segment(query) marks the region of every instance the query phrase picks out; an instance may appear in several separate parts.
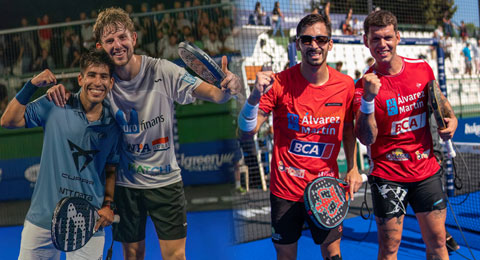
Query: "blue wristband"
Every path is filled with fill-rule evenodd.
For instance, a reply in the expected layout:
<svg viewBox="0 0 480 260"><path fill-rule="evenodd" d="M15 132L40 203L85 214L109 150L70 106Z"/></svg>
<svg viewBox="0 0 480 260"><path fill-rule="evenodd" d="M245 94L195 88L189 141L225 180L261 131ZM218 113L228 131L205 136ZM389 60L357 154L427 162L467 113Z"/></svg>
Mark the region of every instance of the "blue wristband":
<svg viewBox="0 0 480 260"><path fill-rule="evenodd" d="M25 105L27 104L32 96L36 91L38 88L38 87L32 84L31 81L28 81L21 90L17 93L16 98L20 104Z"/></svg>

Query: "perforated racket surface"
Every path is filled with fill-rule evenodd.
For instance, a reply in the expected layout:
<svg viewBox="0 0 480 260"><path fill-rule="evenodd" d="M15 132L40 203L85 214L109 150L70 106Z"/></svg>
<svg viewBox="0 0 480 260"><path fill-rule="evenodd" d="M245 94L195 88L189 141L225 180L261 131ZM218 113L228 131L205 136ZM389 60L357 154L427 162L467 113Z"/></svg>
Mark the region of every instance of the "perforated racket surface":
<svg viewBox="0 0 480 260"><path fill-rule="evenodd" d="M444 120L445 115L444 114L444 105L441 98L441 91L438 84L435 80L431 80L428 84L429 98L429 105L431 109L438 126L438 128L442 129L447 127ZM455 158L456 154L450 139L446 143L447 153L450 158Z"/></svg>
<svg viewBox="0 0 480 260"><path fill-rule="evenodd" d="M52 227L51 229L52 241L55 247L59 250L66 252L74 251L84 246L94 234L94 230L95 224L99 216L97 212L97 209L84 199L76 197L65 197L57 203L52 220Z"/></svg>
<svg viewBox="0 0 480 260"><path fill-rule="evenodd" d="M345 189L347 183L341 180L331 177L319 177L307 185L304 194L304 202L307 213L315 224L318 227L326 230L334 228L341 224L348 212L350 200L347 199L347 192Z"/></svg>
<svg viewBox="0 0 480 260"><path fill-rule="evenodd" d="M183 41L178 46L178 51L179 55L186 65L194 71L204 80L211 84L218 85L226 76L222 70L212 58L202 50L196 46L186 41Z"/></svg>

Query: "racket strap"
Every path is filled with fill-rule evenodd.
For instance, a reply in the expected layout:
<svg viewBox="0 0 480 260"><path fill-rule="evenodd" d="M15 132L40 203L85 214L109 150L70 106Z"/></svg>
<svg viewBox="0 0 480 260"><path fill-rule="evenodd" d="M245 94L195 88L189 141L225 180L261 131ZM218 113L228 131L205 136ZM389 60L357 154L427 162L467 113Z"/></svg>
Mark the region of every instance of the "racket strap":
<svg viewBox="0 0 480 260"><path fill-rule="evenodd" d="M112 237L112 240L109 250L108 249L106 260L110 260L112 259L113 249L113 245L114 241Z"/></svg>

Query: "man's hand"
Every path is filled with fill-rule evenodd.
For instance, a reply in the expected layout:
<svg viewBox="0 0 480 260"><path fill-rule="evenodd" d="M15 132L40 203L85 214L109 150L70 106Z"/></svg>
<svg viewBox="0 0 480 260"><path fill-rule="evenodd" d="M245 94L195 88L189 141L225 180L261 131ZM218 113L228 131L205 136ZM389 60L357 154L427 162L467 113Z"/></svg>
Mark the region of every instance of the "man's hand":
<svg viewBox="0 0 480 260"><path fill-rule="evenodd" d="M242 92L242 86L240 80L240 78L236 75L229 71L227 65L228 65L228 61L226 56L222 56L222 70L225 74L226 76L224 79L220 84L222 90L227 92L228 93L233 96L240 96Z"/></svg>
<svg viewBox="0 0 480 260"><path fill-rule="evenodd" d="M458 125L458 121L456 117L450 118L445 117L444 120L447 127L442 129L438 128L438 132L441 138L445 141L449 140L453 138L455 132Z"/></svg>
<svg viewBox="0 0 480 260"><path fill-rule="evenodd" d="M257 73L256 78L255 86L251 93L250 97L249 98L249 103L252 105L256 105L259 101L262 95L266 93L271 89L274 82L274 73L271 71L261 71Z"/></svg>
<svg viewBox="0 0 480 260"><path fill-rule="evenodd" d="M381 86L381 84L380 80L376 74L374 73L367 73L369 74L365 74L362 80L363 80L364 91L363 98L364 100L369 102L373 100L375 98L378 93Z"/></svg>
<svg viewBox="0 0 480 260"><path fill-rule="evenodd" d="M54 85L58 82L57 81L55 75L48 69L46 69L32 79L31 82L34 86L39 87L44 87Z"/></svg>
<svg viewBox="0 0 480 260"><path fill-rule="evenodd" d="M71 94L70 92L66 90L64 86L61 84L57 84L59 85L55 85L49 89L47 91L46 96L47 94L47 99L51 101L53 100L55 104L56 105L60 107L64 107L66 103L66 101L70 98Z"/></svg>
<svg viewBox="0 0 480 260"><path fill-rule="evenodd" d="M344 180L346 182L349 184L349 189L348 191L349 197L353 202L354 198L354 193L358 191L362 185L363 183L362 176L359 174L358 169L359 168L355 167L349 171L346 176Z"/></svg>
<svg viewBox="0 0 480 260"><path fill-rule="evenodd" d="M103 207L99 210L98 211L100 218L96 223L95 227L95 231L99 231L98 230L101 226L102 228L108 226L112 224L114 220L114 213L110 206L106 206L104 207Z"/></svg>

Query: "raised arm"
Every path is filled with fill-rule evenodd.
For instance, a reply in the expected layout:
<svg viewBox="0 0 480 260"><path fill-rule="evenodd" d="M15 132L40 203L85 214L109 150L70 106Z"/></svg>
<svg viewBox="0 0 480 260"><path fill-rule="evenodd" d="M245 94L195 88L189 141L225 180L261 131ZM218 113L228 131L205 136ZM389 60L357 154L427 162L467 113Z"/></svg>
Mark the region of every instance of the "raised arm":
<svg viewBox="0 0 480 260"><path fill-rule="evenodd" d="M220 89L208 83L204 82L201 84L194 90L193 95L197 98L208 101L216 103L225 103L233 96L241 94L241 83L239 77L228 70L227 65L227 57L223 55L222 60L222 69L226 76L224 80L220 83L221 87Z"/></svg>
<svg viewBox="0 0 480 260"><path fill-rule="evenodd" d="M274 80L272 71L262 71L257 73L256 78L255 86L247 100L244 105L238 117L238 121L240 132L241 137L247 136L251 136L257 133L264 122L268 119L268 115L262 110L258 109L261 96L268 92L272 87Z"/></svg>
<svg viewBox="0 0 480 260"><path fill-rule="evenodd" d="M32 96L38 88L54 84L56 84L56 79L54 75L50 70L46 69L38 75L31 80L27 82L21 90L17 93L16 97L11 100L8 105L4 113L1 118L0 123L2 127L11 129L16 128L25 127L25 119L24 117L26 109L26 106Z"/></svg>
<svg viewBox="0 0 480 260"><path fill-rule="evenodd" d="M368 73L362 78L363 82L364 89L364 93L362 97L361 104L360 108L356 115L355 134L362 144L366 145L370 145L374 143L376 139L378 132L377 123L375 119L375 115L374 111L375 105L375 98L381 86L380 79L373 73Z"/></svg>

